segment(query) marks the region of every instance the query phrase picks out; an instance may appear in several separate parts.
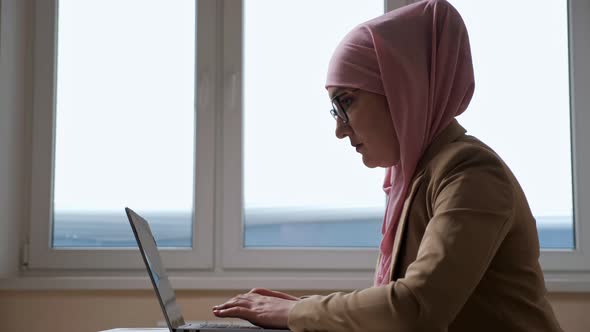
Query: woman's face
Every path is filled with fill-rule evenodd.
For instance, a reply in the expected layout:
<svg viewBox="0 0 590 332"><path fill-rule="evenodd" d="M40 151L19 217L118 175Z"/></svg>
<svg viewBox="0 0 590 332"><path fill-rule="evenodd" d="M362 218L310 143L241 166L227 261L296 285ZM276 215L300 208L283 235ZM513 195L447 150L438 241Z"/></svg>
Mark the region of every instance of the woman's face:
<svg viewBox="0 0 590 332"><path fill-rule="evenodd" d="M387 101L385 96L358 89L350 89L339 87L329 87L328 92L331 99L337 96L348 117L348 124L344 124L341 119L337 119L335 135L340 139L348 137L352 146L356 147L356 151L362 154L363 162L367 167L389 167L399 163L399 142L392 121Z"/></svg>

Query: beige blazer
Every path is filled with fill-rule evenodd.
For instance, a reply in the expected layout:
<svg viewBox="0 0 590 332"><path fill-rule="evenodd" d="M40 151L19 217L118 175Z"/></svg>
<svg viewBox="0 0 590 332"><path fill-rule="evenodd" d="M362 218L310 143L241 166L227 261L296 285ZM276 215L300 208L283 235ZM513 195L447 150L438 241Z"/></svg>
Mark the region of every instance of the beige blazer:
<svg viewBox="0 0 590 332"><path fill-rule="evenodd" d="M543 275L539 262L539 241L535 222L521 187L510 170L493 150L474 137L465 134L465 130L454 120L435 140L427 150L418 164L408 197L403 207L394 243L391 270L392 281L386 286L375 287L349 293L334 293L327 296L313 296L300 300L289 313L289 327L294 332L309 331L402 331L497 332L520 331L532 332L561 331L547 298Z"/></svg>

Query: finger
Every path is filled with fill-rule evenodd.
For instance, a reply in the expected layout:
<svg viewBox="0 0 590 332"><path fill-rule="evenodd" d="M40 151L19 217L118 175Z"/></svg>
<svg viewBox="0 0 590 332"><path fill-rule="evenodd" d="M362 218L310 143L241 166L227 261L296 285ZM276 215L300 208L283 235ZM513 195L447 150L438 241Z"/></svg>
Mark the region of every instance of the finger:
<svg viewBox="0 0 590 332"><path fill-rule="evenodd" d="M253 311L247 308L241 307L231 307L231 308L220 310L215 310L213 311L214 315L218 317L231 318L239 318L244 319L249 321L253 319L254 313Z"/></svg>
<svg viewBox="0 0 590 332"><path fill-rule="evenodd" d="M253 302L238 298L234 298L220 305L214 306L213 309L215 310L219 310L226 309L234 307L243 307L250 308L250 304Z"/></svg>

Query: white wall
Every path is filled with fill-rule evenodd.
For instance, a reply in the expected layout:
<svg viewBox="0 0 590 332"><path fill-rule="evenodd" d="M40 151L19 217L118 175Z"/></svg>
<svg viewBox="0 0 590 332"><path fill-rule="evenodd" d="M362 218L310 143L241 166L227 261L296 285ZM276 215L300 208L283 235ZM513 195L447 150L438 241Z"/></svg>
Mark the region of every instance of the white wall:
<svg viewBox="0 0 590 332"><path fill-rule="evenodd" d="M153 290L141 290L115 291L103 290L101 291L0 291L0 331L18 331L26 321L27 330L49 332L75 331L80 332L94 332L119 327L152 327L164 320ZM570 293L554 293L548 296L554 310L564 332L590 332L590 294ZM177 299L186 320L215 320L210 308L245 290L225 291L199 291L179 290L177 294ZM330 291L286 291L295 295L316 294L328 294Z"/></svg>

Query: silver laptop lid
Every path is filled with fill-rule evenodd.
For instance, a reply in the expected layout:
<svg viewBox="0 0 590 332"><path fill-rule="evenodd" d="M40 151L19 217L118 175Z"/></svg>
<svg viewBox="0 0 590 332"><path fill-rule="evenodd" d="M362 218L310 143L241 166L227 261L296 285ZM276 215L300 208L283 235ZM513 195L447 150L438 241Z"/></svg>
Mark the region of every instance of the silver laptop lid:
<svg viewBox="0 0 590 332"><path fill-rule="evenodd" d="M174 291L168 279L158 251L156 243L149 226L146 220L129 208L125 208L131 227L133 231L153 286L160 304L168 326L172 330L186 324L185 323L178 305L177 305Z"/></svg>

